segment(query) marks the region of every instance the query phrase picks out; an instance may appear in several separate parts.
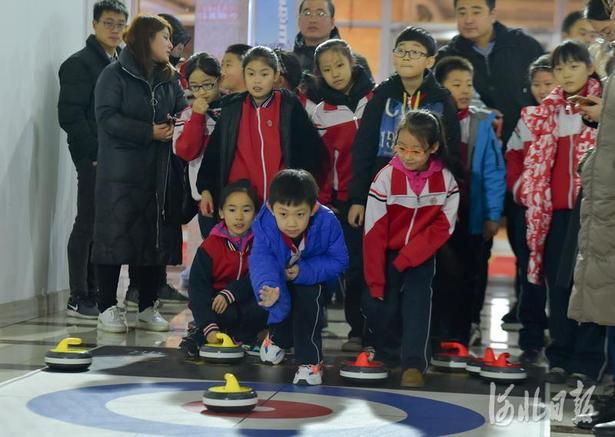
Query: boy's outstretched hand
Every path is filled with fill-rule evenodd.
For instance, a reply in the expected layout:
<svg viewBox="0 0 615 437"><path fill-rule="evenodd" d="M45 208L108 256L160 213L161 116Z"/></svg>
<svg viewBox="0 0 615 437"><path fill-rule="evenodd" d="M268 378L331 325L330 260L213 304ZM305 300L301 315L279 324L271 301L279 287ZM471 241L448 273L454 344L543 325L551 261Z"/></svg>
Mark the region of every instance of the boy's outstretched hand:
<svg viewBox="0 0 615 437"><path fill-rule="evenodd" d="M293 266L286 268L285 273L286 271L286 277L288 281L293 281L298 276L299 272L299 268L298 264L293 265Z"/></svg>
<svg viewBox="0 0 615 437"><path fill-rule="evenodd" d="M279 297L280 293L279 287L274 288L267 286L263 286L259 293L259 299L260 297L259 305L268 308L275 304Z"/></svg>
<svg viewBox="0 0 615 437"><path fill-rule="evenodd" d="M228 304L225 298L220 294L218 294L213 300L212 305L212 309L215 313L220 314L224 313L228 307Z"/></svg>

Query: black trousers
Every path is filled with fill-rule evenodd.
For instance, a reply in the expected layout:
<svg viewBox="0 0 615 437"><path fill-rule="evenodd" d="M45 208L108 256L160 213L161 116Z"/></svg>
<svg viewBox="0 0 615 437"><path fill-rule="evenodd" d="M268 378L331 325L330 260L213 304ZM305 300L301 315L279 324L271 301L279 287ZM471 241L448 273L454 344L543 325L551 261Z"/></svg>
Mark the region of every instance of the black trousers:
<svg viewBox="0 0 615 437"><path fill-rule="evenodd" d="M519 268L518 261L519 256L518 251L519 250L517 245L520 237L525 238L525 231L519 228L518 220L517 219L518 211L521 207L514 202L512 193L507 191L505 197L504 210L503 214L506 218L506 227L508 240L512 250L516 258L516 264L517 262L516 270L517 274L515 275L514 284L515 295L518 299L521 289L522 281L525 276L520 274L521 269Z"/></svg>
<svg viewBox="0 0 615 437"><path fill-rule="evenodd" d="M291 295L292 308L288 317L280 323L270 325L270 336L274 343L284 349L294 346L295 359L298 364L318 364L323 361L322 346L322 335L324 299L324 291L322 285L303 286L288 284Z"/></svg>
<svg viewBox="0 0 615 437"><path fill-rule="evenodd" d="M345 319L350 326L349 338L354 337L364 338L365 324L364 318L361 312L361 297L366 287L363 271L363 227L353 228L348 222L348 212L350 205L348 202L336 202L335 205L339 212L338 217L341 223L345 241L349 255L349 265L344 274L345 283L344 304Z"/></svg>
<svg viewBox="0 0 615 437"><path fill-rule="evenodd" d="M217 315L217 323L222 332L225 332L235 339L243 343L249 344L253 344L256 340L258 333L267 327L268 312L259 306L255 299L239 302L229 305L224 313Z"/></svg>
<svg viewBox="0 0 615 437"><path fill-rule="evenodd" d="M402 368L415 368L425 372L429 364L429 358L431 354L430 338L430 330L432 295L432 282L435 272L436 261L432 258L416 268L411 268L400 273L393 267L392 263L396 256L397 252L389 252L387 256L387 271L384 300L373 299L366 290L363 297L363 310L366 317L367 327L373 340L377 359L392 363L401 361Z"/></svg>
<svg viewBox="0 0 615 437"><path fill-rule="evenodd" d="M604 327L591 323L580 323L568 318L567 313L572 287L572 283L564 286L558 284L557 280L562 262L562 254L565 250L566 235L570 226L577 226L572 222L573 216L572 210L554 211L550 232L546 242L544 261L544 272L549 304L549 327L551 342L545 351L551 367L560 367L571 373L582 373L596 379L601 378L606 366L607 358L606 333Z"/></svg>
<svg viewBox="0 0 615 437"><path fill-rule="evenodd" d="M437 348L440 341L456 341L468 344L474 307L479 305L477 291L479 249L482 248L483 243L479 240L477 248L467 229L466 225L458 224L452 236L442 248L436 254L437 271L433 280L432 335L432 347Z"/></svg>
<svg viewBox="0 0 615 437"><path fill-rule="evenodd" d="M69 284L71 296L75 297L96 294L97 288L95 268L90 260L91 249L93 241L95 210L95 194L96 168L91 161L82 161L76 166L77 172L77 213L69 239L67 250L68 254Z"/></svg>
<svg viewBox="0 0 615 437"><path fill-rule="evenodd" d="M132 266L133 275L140 285L139 292L139 312L153 305L157 297L157 291L159 287L161 271L164 270L164 266ZM97 274L100 292L100 298L98 306L101 313L110 307L117 304L117 289L120 275L121 265L97 265Z"/></svg>
<svg viewBox="0 0 615 437"><path fill-rule="evenodd" d="M524 351L543 349L544 345L544 331L548 326L548 321L545 311L547 294L545 284L539 285L530 283L527 278L527 272L529 260L529 250L526 239L527 229L526 221L525 217L526 209L519 206L515 212L515 225L517 232L515 235L515 241L517 261L517 275L519 279L520 286L520 290L518 298L517 313L518 318L522 324L522 328L519 332L519 348Z"/></svg>

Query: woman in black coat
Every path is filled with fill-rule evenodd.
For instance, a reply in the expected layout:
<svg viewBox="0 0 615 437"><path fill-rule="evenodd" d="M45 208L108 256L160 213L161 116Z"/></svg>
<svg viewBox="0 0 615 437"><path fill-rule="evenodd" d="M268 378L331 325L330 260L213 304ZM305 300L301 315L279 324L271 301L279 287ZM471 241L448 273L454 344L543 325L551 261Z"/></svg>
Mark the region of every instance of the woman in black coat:
<svg viewBox="0 0 615 437"><path fill-rule="evenodd" d="M116 294L121 265L128 264L132 266L141 286L137 326L150 330L165 331L169 329L168 322L161 317L154 304L161 271L164 265L179 264L181 260L181 242L182 163L172 154L173 117L187 105L175 71L169 63L169 55L172 49L170 24L158 16L139 16L134 20L124 36L126 47L119 56L119 61L108 66L102 73L97 83L95 94L99 144L96 189L96 209L93 254L93 262L97 265L100 293L98 328L110 332L125 332L127 328L124 315L117 307Z"/></svg>

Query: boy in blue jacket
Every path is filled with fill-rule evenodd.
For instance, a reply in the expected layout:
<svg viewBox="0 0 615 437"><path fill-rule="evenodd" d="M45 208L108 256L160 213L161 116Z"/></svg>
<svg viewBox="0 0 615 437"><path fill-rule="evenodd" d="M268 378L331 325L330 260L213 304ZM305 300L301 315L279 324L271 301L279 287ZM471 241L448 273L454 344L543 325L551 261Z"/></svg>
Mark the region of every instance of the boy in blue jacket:
<svg viewBox="0 0 615 437"><path fill-rule="evenodd" d="M293 380L294 384L318 385L322 383L322 335L324 293L321 284L339 276L348 266L348 255L340 223L332 211L317 202L318 187L312 175L305 170L287 169L279 172L271 182L267 204L263 206L253 223L254 243L249 259L250 277L259 305L268 310L269 333L263 342L260 351L261 361L277 365L283 360L286 348L294 346L296 362L300 365Z"/></svg>
<svg viewBox="0 0 615 437"><path fill-rule="evenodd" d="M444 309L442 316L435 319L448 320L452 325L449 332L444 332L442 336L467 342L474 343L480 339L480 313L483 305L487 283L488 265L493 238L498 229L503 209L506 188L505 179L505 162L503 158L502 149L493 127L495 116L493 112L469 106L474 94L473 81L473 66L467 59L457 56L442 57L433 71L437 81L447 88L456 104L461 131L460 159L464 172L459 213L460 224L449 242L451 253L455 252L460 265L465 269L453 268L447 270L463 273L460 279L465 285L465 293L459 293L459 283L450 277L435 282L435 289L450 289L441 305ZM465 306L472 306L466 311L459 311ZM440 299L434 298L435 303Z"/></svg>

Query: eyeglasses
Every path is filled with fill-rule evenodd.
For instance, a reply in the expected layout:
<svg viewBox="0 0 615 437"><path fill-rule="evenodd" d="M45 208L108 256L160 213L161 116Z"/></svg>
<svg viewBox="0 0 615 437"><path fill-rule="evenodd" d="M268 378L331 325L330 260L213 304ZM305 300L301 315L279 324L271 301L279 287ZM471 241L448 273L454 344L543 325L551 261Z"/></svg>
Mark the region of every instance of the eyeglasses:
<svg viewBox="0 0 615 437"><path fill-rule="evenodd" d="M300 14L304 17L310 17L315 16L318 18L323 18L329 16L329 14L325 11L321 9L317 10L318 11L313 11L309 9L304 9Z"/></svg>
<svg viewBox="0 0 615 437"><path fill-rule="evenodd" d="M119 30L117 31L123 30L127 27L126 22L120 22L108 21L106 20L101 22L106 30Z"/></svg>
<svg viewBox="0 0 615 437"><path fill-rule="evenodd" d="M207 83L196 85L198 84L191 84L189 85L192 91L194 92L203 91L207 91L212 90L216 85L215 81L212 83Z"/></svg>
<svg viewBox="0 0 615 437"><path fill-rule="evenodd" d="M403 57L407 56L411 59L419 59L422 57L426 57L429 55L426 53L415 50L405 50L400 48L396 48L392 51L394 55L400 58L405 58Z"/></svg>

